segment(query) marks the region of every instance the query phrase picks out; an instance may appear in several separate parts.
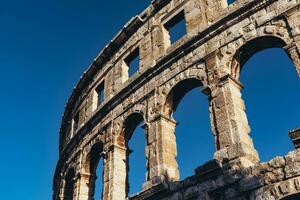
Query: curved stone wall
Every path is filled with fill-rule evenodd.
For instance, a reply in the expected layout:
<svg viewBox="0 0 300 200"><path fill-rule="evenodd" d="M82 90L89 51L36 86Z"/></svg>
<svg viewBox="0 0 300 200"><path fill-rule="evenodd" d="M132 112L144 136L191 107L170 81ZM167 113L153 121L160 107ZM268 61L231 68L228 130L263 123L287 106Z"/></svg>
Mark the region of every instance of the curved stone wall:
<svg viewBox="0 0 300 200"><path fill-rule="evenodd" d="M127 177L129 149L128 142L135 127L143 120L147 144L146 148L147 170L146 179L141 192L129 199L281 199L297 193L300 189L300 158L298 150L293 151L285 157L278 157L267 163L260 163L258 154L249 135L250 130L241 93L243 86L239 79L239 75L245 62L255 53L263 49L277 47L284 49L294 64L296 73L300 74L300 0L238 0L228 7L226 0L154 0L148 8L138 16L131 19L117 35L101 52L81 78L67 103L61 126L59 151L60 155L55 174L53 200L72 199L81 200L94 199L95 169L100 158L104 160L103 200L120 200L128 198L128 184ZM215 141L215 155L211 161L195 170L195 175L183 181L179 181L179 173L176 158L176 139L174 134L176 123L172 115L184 94L196 87L200 87L208 98L212 133ZM173 42L171 29L181 21L185 22L186 34ZM138 68L132 76L129 71L133 69L130 62L137 58L139 62ZM296 147L299 130L291 133Z"/></svg>

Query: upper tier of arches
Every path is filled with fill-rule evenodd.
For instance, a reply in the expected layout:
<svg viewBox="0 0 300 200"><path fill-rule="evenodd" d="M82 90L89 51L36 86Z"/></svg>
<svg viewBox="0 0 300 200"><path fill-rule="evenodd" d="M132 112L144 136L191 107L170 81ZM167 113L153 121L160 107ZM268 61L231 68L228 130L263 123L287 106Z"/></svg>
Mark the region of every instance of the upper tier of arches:
<svg viewBox="0 0 300 200"><path fill-rule="evenodd" d="M228 8L227 0L218 0L217 3L210 5L211 1L189 0L178 1L164 0L156 0L144 11L139 15L131 19L124 27L100 53L88 69L83 75L71 95L67 103L63 117L60 133L60 152L72 137L75 133L99 108L110 102L114 101L114 97L129 87L130 83L142 76L142 74L151 73L151 69L158 65L161 65L176 54L177 55L184 43L190 43L202 39L201 44L209 40L215 35L204 35L218 29L227 29L223 26L224 20L228 21L238 17L231 14L241 10L240 6L238 2L251 6L254 2L247 0L240 0ZM172 45L170 41L171 28L183 20L185 23L187 33ZM140 58L139 67L134 75L130 77L128 73L130 62L135 57ZM85 113L80 113L83 106L86 110ZM84 101L89 97L89 102ZM89 104L87 109L85 104Z"/></svg>

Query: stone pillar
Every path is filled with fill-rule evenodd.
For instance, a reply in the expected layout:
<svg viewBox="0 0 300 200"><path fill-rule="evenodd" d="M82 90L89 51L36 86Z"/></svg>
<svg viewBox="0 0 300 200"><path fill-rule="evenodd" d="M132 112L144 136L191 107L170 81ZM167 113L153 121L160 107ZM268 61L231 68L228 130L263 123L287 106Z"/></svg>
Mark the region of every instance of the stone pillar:
<svg viewBox="0 0 300 200"><path fill-rule="evenodd" d="M206 4L206 13L208 22L212 22L218 18L221 14L223 9L225 9L228 5L227 0L205 0Z"/></svg>
<svg viewBox="0 0 300 200"><path fill-rule="evenodd" d="M146 182L144 183L143 188L147 187L148 183L150 179L149 178L149 159L151 150L151 146L149 146L148 137L149 139L149 127L146 123L142 125L141 126L142 129L143 127L146 141L145 148L145 154L146 162L145 167L146 165L146 171L145 178Z"/></svg>
<svg viewBox="0 0 300 200"><path fill-rule="evenodd" d="M74 171L75 174L72 173L72 174L68 176L68 174L64 174L62 177L61 182L60 189L58 197L59 200L71 200L76 199L78 198L78 194L77 190L78 186L77 187L78 181L77 183L78 179L76 175L76 172Z"/></svg>
<svg viewBox="0 0 300 200"><path fill-rule="evenodd" d="M299 76L300 78L300 15L299 8L296 10L291 10L291 12L286 13L286 15L287 21L291 30L290 32L293 38L294 42L286 47L285 48L290 56L295 66Z"/></svg>
<svg viewBox="0 0 300 200"><path fill-rule="evenodd" d="M64 198L65 184L65 179L63 178L62 177L59 189L59 192L57 196L57 200L63 200Z"/></svg>
<svg viewBox="0 0 300 200"><path fill-rule="evenodd" d="M152 52L153 60L156 61L162 57L165 53L167 49L167 48L171 46L170 37L168 31L164 28L162 24L160 24L156 26L151 33L152 35Z"/></svg>
<svg viewBox="0 0 300 200"><path fill-rule="evenodd" d="M76 174L73 180L74 180L74 183L73 196L72 200L75 199L73 200L77 200L81 199L80 194L79 196L80 182L80 174ZM65 200L70 200L68 199L67 199Z"/></svg>
<svg viewBox="0 0 300 200"><path fill-rule="evenodd" d="M215 154L215 158L218 160L233 160L237 158L243 158L243 163L245 166L249 166L259 161L258 154L254 148L252 140L249 136L250 129L245 111L245 106L243 101L241 97L241 93L240 91L243 87L240 82L236 80L232 77L229 74L219 79L217 86L212 90L210 106L212 126L215 137L216 145L218 151Z"/></svg>
<svg viewBox="0 0 300 200"><path fill-rule="evenodd" d="M102 192L102 200L110 200L110 190L111 192L110 185L110 165L111 161L110 163L108 159L109 157L109 155L107 154L104 159L103 162L103 175L102 179L103 177Z"/></svg>
<svg viewBox="0 0 300 200"><path fill-rule="evenodd" d="M76 191L76 197L73 199L78 200L89 200L93 198L93 193L89 199L90 190L92 190L94 189L94 185L91 186L90 183L92 181L90 181L92 177L91 176L93 175L82 173L77 176L76 184L77 189L73 190Z"/></svg>
<svg viewBox="0 0 300 200"><path fill-rule="evenodd" d="M296 46L296 44L292 44L285 47L285 49L292 61L297 71L299 78L300 76L300 55L299 51L300 45L300 39L299 42L299 47Z"/></svg>
<svg viewBox="0 0 300 200"><path fill-rule="evenodd" d="M106 160L104 164L104 181L103 200L123 200L126 198L127 192L127 169L126 165L127 155L127 149L123 147L116 145L112 145L106 155Z"/></svg>
<svg viewBox="0 0 300 200"><path fill-rule="evenodd" d="M123 62L125 61L121 59L116 63L114 68L111 71L111 77L113 77L111 81L111 83L112 83L110 87L111 87L112 93L114 93L119 90L123 83L127 80L128 80L128 66Z"/></svg>
<svg viewBox="0 0 300 200"><path fill-rule="evenodd" d="M152 50L152 42L151 33L146 34L141 42L140 47L140 67L141 69L145 69L153 66L154 64L154 62Z"/></svg>
<svg viewBox="0 0 300 200"><path fill-rule="evenodd" d="M191 35L192 35L196 34L206 26L207 26L207 20L206 18L204 1L200 0L191 0L193 1L189 1L184 9L185 14L186 24L187 33Z"/></svg>
<svg viewBox="0 0 300 200"><path fill-rule="evenodd" d="M149 158L148 159L149 165L148 163L149 169L149 180L153 183L167 181L174 181L179 180L179 174L178 167L176 159L177 153L176 145L175 128L177 123L172 119L160 115L148 125L148 145L147 150Z"/></svg>

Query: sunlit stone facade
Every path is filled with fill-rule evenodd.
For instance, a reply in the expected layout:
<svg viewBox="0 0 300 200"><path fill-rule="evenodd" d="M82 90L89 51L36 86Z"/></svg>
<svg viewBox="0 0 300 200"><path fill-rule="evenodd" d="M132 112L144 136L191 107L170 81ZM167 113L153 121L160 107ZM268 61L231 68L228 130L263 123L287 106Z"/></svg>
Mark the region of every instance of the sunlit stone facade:
<svg viewBox="0 0 300 200"><path fill-rule="evenodd" d="M100 53L79 81L66 105L60 132L59 159L54 177L53 200L92 200L95 192L96 169L99 159L103 159L103 200L122 200L126 199L139 200L235 200L258 199L263 200L300 199L297 195L300 191L300 170L299 129L291 131L290 136L296 148L283 157L277 157L266 163L260 163L258 153L253 146L244 103L241 94L244 85L238 80L244 63L255 53L263 49L276 47L283 48L294 64L296 73L300 74L300 0L238 0L229 6L226 0L154 0L146 10L129 21L124 27ZM208 98L211 128L214 139L215 151L214 158L202 166L195 166L195 174L181 182L176 157L177 152L175 129L177 124L172 115L183 96L195 87L199 87ZM135 128L142 120L147 143L145 151L147 172L142 191L128 198L128 158L130 153L128 143ZM183 20L186 27L186 35L172 42L171 29ZM139 68L133 75L129 76L130 61L139 58ZM200 152L190 152L194 159L200 156Z"/></svg>

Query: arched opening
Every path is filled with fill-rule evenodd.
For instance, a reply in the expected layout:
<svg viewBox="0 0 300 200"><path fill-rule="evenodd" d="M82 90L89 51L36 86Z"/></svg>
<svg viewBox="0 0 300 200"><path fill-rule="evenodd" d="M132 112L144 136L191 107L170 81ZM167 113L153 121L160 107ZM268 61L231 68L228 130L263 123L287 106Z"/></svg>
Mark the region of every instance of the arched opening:
<svg viewBox="0 0 300 200"><path fill-rule="evenodd" d="M298 194L294 194L283 198L280 200L299 200L300 198L300 193L296 193Z"/></svg>
<svg viewBox="0 0 300 200"><path fill-rule="evenodd" d="M147 128L144 123L144 119L142 115L138 113L134 113L129 116L125 121L124 125L125 147L127 150L127 157L126 168L127 172L126 185L126 196L130 196L142 190L143 183L148 180L147 173L148 167L146 166L147 162L145 151L146 145L146 130Z"/></svg>
<svg viewBox="0 0 300 200"><path fill-rule="evenodd" d="M189 176L193 175L195 168L212 159L214 151L214 143L210 127L208 108L209 108L207 96L202 93L201 90L202 85L200 81L196 79L187 79L177 84L171 91L168 96L164 110L166 115L178 123L175 129L176 143L177 147L177 161L180 174L180 180L182 180Z"/></svg>
<svg viewBox="0 0 300 200"><path fill-rule="evenodd" d="M87 159L87 162L85 168L87 174L88 172L89 176L88 184L89 186L89 192L88 196L90 200L98 199L102 199L103 181L103 147L102 143L98 142L92 147Z"/></svg>
<svg viewBox="0 0 300 200"><path fill-rule="evenodd" d="M70 169L69 169L66 175L65 180L64 196L64 200L73 200L74 191L75 179L74 181L75 177L75 172L73 168L72 168Z"/></svg>
<svg viewBox="0 0 300 200"><path fill-rule="evenodd" d="M251 129L251 135L255 147L259 153L261 161L267 161L279 155L284 156L293 148L288 136L288 132L292 129L299 126L299 116L300 106L297 99L299 100L300 82L294 69L293 64L287 54L283 49L285 43L281 39L274 37L262 37L251 41L242 47L236 57L240 65L234 73L238 79L242 68L240 80L244 84L245 88L242 93L245 101L247 115Z"/></svg>
<svg viewBox="0 0 300 200"><path fill-rule="evenodd" d="M271 36L263 36L265 37L261 37L251 40L241 47L237 52L234 57L231 68L231 75L237 79L239 79L240 74L242 69L248 60L255 54L263 50L271 48L282 48L287 45L286 44L283 40L277 37Z"/></svg>

